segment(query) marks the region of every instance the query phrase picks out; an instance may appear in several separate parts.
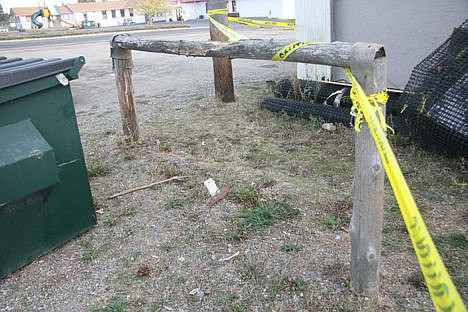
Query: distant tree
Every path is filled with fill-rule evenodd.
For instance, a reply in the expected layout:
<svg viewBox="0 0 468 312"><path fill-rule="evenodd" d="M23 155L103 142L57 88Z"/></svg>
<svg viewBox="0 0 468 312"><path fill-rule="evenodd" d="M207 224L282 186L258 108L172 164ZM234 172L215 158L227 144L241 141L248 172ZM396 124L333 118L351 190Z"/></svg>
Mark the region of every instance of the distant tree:
<svg viewBox="0 0 468 312"><path fill-rule="evenodd" d="M9 21L9 14L4 12L2 5L0 3L0 23L8 23Z"/></svg>
<svg viewBox="0 0 468 312"><path fill-rule="evenodd" d="M137 10L146 16L147 23L151 25L152 24L153 16L167 12L171 9L170 8L169 0L137 0L136 4Z"/></svg>

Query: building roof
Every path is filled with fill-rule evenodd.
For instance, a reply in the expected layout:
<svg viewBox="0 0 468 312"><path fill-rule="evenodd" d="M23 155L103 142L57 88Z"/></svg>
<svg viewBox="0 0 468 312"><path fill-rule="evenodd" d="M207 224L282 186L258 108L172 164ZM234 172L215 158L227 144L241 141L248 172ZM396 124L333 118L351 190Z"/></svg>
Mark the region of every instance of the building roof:
<svg viewBox="0 0 468 312"><path fill-rule="evenodd" d="M117 1L95 2L73 3L68 4L67 7L69 7L78 13L109 10L129 9L135 7L134 1L124 0L120 0L122 1Z"/></svg>
<svg viewBox="0 0 468 312"><path fill-rule="evenodd" d="M58 7L60 14L71 14L70 9L77 13L82 13L109 10L131 9L136 8L136 2L133 0L121 0L117 1L95 2L73 3L63 5ZM10 10L12 16L30 16L42 8L36 7L15 7ZM206 2L206 0L174 0L175 3L186 4L201 2ZM56 12L55 8L50 8L52 16Z"/></svg>
<svg viewBox="0 0 468 312"><path fill-rule="evenodd" d="M40 8L36 7L14 7L10 9L10 15L15 16L30 16L34 13L40 10Z"/></svg>
<svg viewBox="0 0 468 312"><path fill-rule="evenodd" d="M14 7L10 9L10 15L15 16L30 16L36 12L44 8L42 7ZM67 14L71 14L70 10L67 7L63 6L52 6L54 7L49 7L50 13L52 15ZM58 8L59 12L58 13L56 8Z"/></svg>

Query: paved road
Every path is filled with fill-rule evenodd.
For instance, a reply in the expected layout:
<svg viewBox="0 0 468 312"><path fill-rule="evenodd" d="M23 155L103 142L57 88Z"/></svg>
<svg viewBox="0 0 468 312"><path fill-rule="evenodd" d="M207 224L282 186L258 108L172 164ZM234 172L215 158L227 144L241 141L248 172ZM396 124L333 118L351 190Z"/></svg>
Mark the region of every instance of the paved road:
<svg viewBox="0 0 468 312"><path fill-rule="evenodd" d="M114 32L109 32L96 34L78 35L59 37L42 38L0 41L0 52L9 49L33 49L53 46L74 44L74 45L95 43L99 42L108 41L116 34L121 33L121 31L117 30ZM180 37L182 33L184 37L200 36L206 33L209 37L208 24L204 25L196 25L189 28L154 29L150 30L142 30L130 32L132 36L149 39L154 39L158 37L162 37L166 38L171 37Z"/></svg>
<svg viewBox="0 0 468 312"><path fill-rule="evenodd" d="M72 47L76 48L81 45L99 44L102 43L107 46L109 41L115 34L124 33L123 29L115 27L115 31L103 33L44 38L25 39L13 40L4 40L0 41L0 55L5 55L8 50L25 51L25 52L34 50L38 51L51 49L53 47L59 50L68 47ZM161 29L137 30L129 32L132 36L146 39L183 40L209 40L209 25L207 20L195 20L186 23L190 28L173 28ZM295 32L291 31L263 29L259 29L237 24L233 24L235 30L250 38L286 38L291 39L295 37Z"/></svg>

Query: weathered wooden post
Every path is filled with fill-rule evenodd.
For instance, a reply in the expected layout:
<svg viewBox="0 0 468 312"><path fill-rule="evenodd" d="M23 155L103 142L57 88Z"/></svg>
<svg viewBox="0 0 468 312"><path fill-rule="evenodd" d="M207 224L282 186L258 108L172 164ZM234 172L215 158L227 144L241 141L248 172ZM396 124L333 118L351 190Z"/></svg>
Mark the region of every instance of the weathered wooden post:
<svg viewBox="0 0 468 312"><path fill-rule="evenodd" d="M355 172L353 186L353 212L350 227L350 233L352 245L351 258L351 287L358 292L373 298L377 297L379 289L379 269L381 250L381 236L383 216L383 192L385 172L377 149L367 124L364 121L360 133L356 134L355 145ZM353 48L351 60L351 69L367 95L380 92L386 89L386 82L387 72L385 54L378 57L379 53L384 54L384 50L379 51L377 45L364 43L358 43Z"/></svg>
<svg viewBox="0 0 468 312"><path fill-rule="evenodd" d="M213 61L214 76L215 92L215 96L225 102L232 102L235 100L233 79L231 59L227 58L215 58L214 56ZM228 39L214 24L210 22L210 38L214 41L228 41ZM226 0L208 0L207 5L208 12L218 9L227 9ZM211 18L224 25L228 24L227 14L227 10L226 10L226 14L212 14Z"/></svg>
<svg viewBox="0 0 468 312"><path fill-rule="evenodd" d="M132 72L133 64L131 50L115 46L111 46L111 54L115 76L121 115L122 125L124 134L132 141L137 141L139 138L139 127L136 114L134 92L132 78Z"/></svg>

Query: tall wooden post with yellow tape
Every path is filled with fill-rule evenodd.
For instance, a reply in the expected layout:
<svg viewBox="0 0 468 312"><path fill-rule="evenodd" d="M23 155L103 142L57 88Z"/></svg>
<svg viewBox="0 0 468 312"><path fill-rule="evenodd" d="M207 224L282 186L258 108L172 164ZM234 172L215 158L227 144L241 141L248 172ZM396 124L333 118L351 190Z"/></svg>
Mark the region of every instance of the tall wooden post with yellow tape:
<svg viewBox="0 0 468 312"><path fill-rule="evenodd" d="M224 102L232 102L235 100L232 69L231 59L225 58L217 58L213 57L213 64L214 74L215 94L216 98L220 99ZM230 39L218 29L215 24L216 22L226 26L228 22L226 2L225 0L208 0L207 6L210 22L210 34L211 40L218 41L227 41Z"/></svg>
<svg viewBox="0 0 468 312"><path fill-rule="evenodd" d="M351 287L360 293L365 293L374 298L379 289L379 266L381 255L381 237L383 217L384 178L385 173L380 156L366 122L363 122L361 130L355 137L355 171L353 185L353 212L350 227L350 235L352 243L351 258ZM386 90L387 67L385 55L378 57L378 53L384 54L384 49L374 44L358 43L353 46L351 58L351 70L356 73L356 77L361 84L366 94L373 94Z"/></svg>

